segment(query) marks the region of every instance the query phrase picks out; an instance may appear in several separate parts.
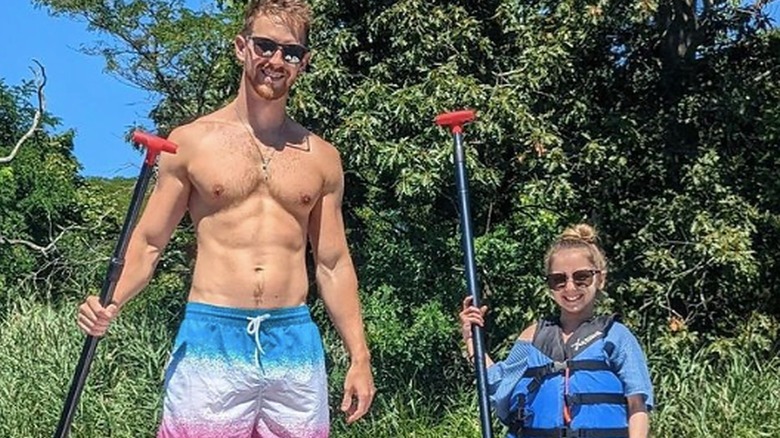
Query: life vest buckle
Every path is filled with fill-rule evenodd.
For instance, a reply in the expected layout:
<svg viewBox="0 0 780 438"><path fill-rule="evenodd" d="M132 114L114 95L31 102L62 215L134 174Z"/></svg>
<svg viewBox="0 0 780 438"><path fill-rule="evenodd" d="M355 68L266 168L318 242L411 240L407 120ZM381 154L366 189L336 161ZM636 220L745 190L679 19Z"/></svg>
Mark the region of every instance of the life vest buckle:
<svg viewBox="0 0 780 438"><path fill-rule="evenodd" d="M564 371L568 368L569 368L569 362L570 361L567 360L563 361L555 361L547 366L549 366L549 373L554 374L560 373Z"/></svg>
<svg viewBox="0 0 780 438"><path fill-rule="evenodd" d="M580 430L568 428L561 428L559 437L562 438L585 438L587 435L580 432L585 432Z"/></svg>

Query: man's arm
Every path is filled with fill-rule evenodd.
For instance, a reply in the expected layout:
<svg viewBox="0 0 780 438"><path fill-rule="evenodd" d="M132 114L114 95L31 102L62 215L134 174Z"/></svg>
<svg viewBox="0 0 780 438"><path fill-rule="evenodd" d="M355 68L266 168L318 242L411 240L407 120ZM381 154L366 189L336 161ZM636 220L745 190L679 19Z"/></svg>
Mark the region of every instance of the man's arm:
<svg viewBox="0 0 780 438"><path fill-rule="evenodd" d="M78 325L86 333L93 336L102 336L123 305L142 290L149 282L162 252L169 241L175 228L185 213L190 191L190 183L187 175L186 162L186 146L179 148L177 154L161 154L159 163L157 183L137 224L128 243L124 266L117 283L111 304L105 307L101 305L97 296L89 296L79 308ZM169 140L180 146L187 141L181 131L175 131L169 136Z"/></svg>
<svg viewBox="0 0 780 438"><path fill-rule="evenodd" d="M358 293L357 277L347 245L341 208L344 188L343 173L337 152L333 149L334 163L327 171L324 193L312 211L309 224L309 235L316 267L316 278L319 291L329 315L340 335L348 352L351 362L345 381L345 392L341 408L348 415L347 422L351 423L362 417L368 410L372 402L375 391L370 364L370 355L366 343ZM357 397L357 405L353 407L353 397Z"/></svg>

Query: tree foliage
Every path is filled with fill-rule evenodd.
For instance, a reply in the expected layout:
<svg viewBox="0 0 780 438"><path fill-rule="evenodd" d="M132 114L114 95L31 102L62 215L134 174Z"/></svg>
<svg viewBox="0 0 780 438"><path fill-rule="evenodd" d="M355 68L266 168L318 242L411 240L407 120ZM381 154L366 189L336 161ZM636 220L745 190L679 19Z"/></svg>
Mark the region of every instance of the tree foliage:
<svg viewBox="0 0 780 438"><path fill-rule="evenodd" d="M598 226L610 260L606 310L620 312L647 345L650 356L686 354L701 345L726 345L750 332L752 345L767 353L776 350L776 330L755 330L756 321L777 328L780 288L776 275L780 256L780 183L775 175L780 161L780 34L767 19L764 1L751 6L729 1L661 0L657 1L577 0L395 1L313 0L312 65L296 86L289 107L295 118L339 147L347 175L346 212L350 242L359 273L367 328L380 390L397 391L399 381L409 382L433 401L446 405L452 392L470 381L458 353L454 316L465 293L450 137L431 122L439 112L466 107L478 110L478 120L465 129L480 280L492 309L488 330L492 351L501 356L523 327L553 308L542 287L542 260L547 244L565 225L583 220ZM181 0L35 0L56 13L78 17L107 38L92 50L105 56L108 70L160 97L151 117L162 132L226 103L236 92L239 70L230 43L240 25L243 0L222 0L192 11ZM337 386L345 363L333 331L326 332ZM165 268L179 273L188 264L183 249Z"/></svg>
<svg viewBox="0 0 780 438"><path fill-rule="evenodd" d="M51 245L67 228L78 225L81 219L77 212L76 193L80 180L77 175L78 165L73 154L73 131L61 133L50 132L60 123L54 116L43 113L40 125L20 147L17 154L9 162L0 164L0 289L8 290L5 286L12 286L25 279L40 279L49 275L45 261L57 248ZM36 108L30 101L37 87L32 81L16 87L8 86L0 79L0 157L8 154L27 131L33 128L33 120ZM0 311L5 306L0 301Z"/></svg>

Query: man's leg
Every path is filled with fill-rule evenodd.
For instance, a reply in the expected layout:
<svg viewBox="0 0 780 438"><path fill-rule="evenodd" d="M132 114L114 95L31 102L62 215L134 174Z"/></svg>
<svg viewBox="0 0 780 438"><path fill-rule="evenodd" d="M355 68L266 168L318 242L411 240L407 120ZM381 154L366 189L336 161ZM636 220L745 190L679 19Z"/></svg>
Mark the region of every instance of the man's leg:
<svg viewBox="0 0 780 438"><path fill-rule="evenodd" d="M255 436L263 438L327 438L329 434L329 418L326 369L320 332L310 318L306 307L292 309L287 317L274 317L263 323L260 340L264 352L260 359L264 382L261 387L260 409Z"/></svg>
<svg viewBox="0 0 780 438"><path fill-rule="evenodd" d="M165 378L165 394L162 420L157 438L248 438L254 427L258 407L257 403L259 374L253 359L254 343L246 331L246 318L220 314L223 310L210 306L188 304L186 314L179 331Z"/></svg>

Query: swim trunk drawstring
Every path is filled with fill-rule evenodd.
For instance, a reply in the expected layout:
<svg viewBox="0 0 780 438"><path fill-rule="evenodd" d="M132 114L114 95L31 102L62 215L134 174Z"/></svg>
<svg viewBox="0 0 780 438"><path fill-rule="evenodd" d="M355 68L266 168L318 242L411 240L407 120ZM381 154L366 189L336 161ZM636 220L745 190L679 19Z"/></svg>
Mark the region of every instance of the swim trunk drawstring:
<svg viewBox="0 0 780 438"><path fill-rule="evenodd" d="M264 354L259 338L260 328L261 323L266 320L272 316L269 314L265 314L263 315L259 315L255 317L246 317L249 321L247 328L247 333L254 338L256 346L255 355L255 362L258 367L260 367L259 356L260 353Z"/></svg>

